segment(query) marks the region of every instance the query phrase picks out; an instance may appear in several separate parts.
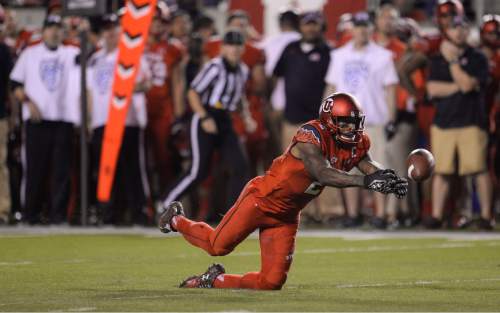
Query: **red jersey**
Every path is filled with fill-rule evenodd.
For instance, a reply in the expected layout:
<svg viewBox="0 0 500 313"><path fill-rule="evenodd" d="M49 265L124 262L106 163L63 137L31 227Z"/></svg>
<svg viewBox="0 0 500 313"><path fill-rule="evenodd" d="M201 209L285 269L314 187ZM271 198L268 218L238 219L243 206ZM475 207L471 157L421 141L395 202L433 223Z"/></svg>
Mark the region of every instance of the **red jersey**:
<svg viewBox="0 0 500 313"><path fill-rule="evenodd" d="M399 60L405 52L406 50L406 45L401 41L395 37L391 37L388 42L387 45L383 46L386 49L390 50L392 53L393 61L395 62L399 61ZM374 33L373 38L374 42L378 44L378 37L377 33Z"/></svg>
<svg viewBox="0 0 500 313"><path fill-rule="evenodd" d="M500 51L495 51L492 55L488 56L489 70L489 79L488 79L485 91L486 91L486 95L485 95L488 112L490 112L492 107L495 105L495 99L499 89L500 79Z"/></svg>
<svg viewBox="0 0 500 313"><path fill-rule="evenodd" d="M366 134L362 135L362 140L356 145L347 149L339 146L335 141L328 130L317 120L312 120L300 127L286 151L279 157L275 159L266 174L255 178L249 183L250 187L256 191L256 196L264 201L261 209L269 213L294 218L306 204L321 193L324 186L315 181L306 170L303 162L291 154L292 147L299 142L314 144L320 148L325 158L333 168L347 172L357 165L366 155L370 146L370 140Z"/></svg>
<svg viewBox="0 0 500 313"><path fill-rule="evenodd" d="M152 75L152 86L146 95L147 99L148 115L157 116L164 114L169 114L168 109L164 107L172 102L172 94L169 70L170 70L182 60L184 50L180 43L176 42L171 42L163 41L146 47L144 55L150 67Z"/></svg>

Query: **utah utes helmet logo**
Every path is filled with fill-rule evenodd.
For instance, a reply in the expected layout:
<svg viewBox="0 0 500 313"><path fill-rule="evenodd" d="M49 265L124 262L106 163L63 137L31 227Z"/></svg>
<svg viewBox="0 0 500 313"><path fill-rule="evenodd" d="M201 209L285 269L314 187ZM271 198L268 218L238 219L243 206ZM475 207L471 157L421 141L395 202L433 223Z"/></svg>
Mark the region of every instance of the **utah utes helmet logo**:
<svg viewBox="0 0 500 313"><path fill-rule="evenodd" d="M326 99L325 99L320 107L320 115L322 112L326 113L330 113L332 110L333 103L333 99L329 98L328 98Z"/></svg>

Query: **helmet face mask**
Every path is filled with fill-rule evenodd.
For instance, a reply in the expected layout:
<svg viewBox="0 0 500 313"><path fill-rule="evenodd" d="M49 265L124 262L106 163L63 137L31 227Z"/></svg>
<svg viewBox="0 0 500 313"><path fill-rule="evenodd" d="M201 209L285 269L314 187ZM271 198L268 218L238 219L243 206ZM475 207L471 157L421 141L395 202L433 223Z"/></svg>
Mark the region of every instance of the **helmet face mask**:
<svg viewBox="0 0 500 313"><path fill-rule="evenodd" d="M344 143L350 144L354 144L359 142L362 134L364 130L364 116L358 116L354 117L332 117L333 121L334 129L336 129L335 134L336 139Z"/></svg>
<svg viewBox="0 0 500 313"><path fill-rule="evenodd" d="M334 139L338 142L350 145L356 144L361 141L364 130L364 123L365 117L360 109L356 99L352 96L346 93L334 93L325 99L322 104L320 111L320 120L325 127L331 132Z"/></svg>

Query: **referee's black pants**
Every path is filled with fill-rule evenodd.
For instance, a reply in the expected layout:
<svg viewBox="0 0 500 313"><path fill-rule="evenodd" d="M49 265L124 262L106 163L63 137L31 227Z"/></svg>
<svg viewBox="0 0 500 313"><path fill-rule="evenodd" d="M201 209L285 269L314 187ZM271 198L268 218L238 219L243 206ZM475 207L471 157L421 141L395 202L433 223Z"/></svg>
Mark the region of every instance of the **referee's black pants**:
<svg viewBox="0 0 500 313"><path fill-rule="evenodd" d="M45 121L37 122L27 121L25 125L24 166L24 178L22 192L22 197L24 204L24 220L32 224L41 222L41 212L44 205L48 205L48 223L58 224L66 221L67 209L69 200L73 151L74 128L72 123L57 121Z"/></svg>
<svg viewBox="0 0 500 313"><path fill-rule="evenodd" d="M208 109L208 114L214 119L217 126L217 134L210 134L204 131L201 125L200 117L196 114L193 115L190 125L190 138L192 159L190 169L173 183L173 187L169 189L163 201L164 207L173 201L180 199L184 194L194 188L208 176L212 162L212 158L216 150L219 152L220 158L224 165L229 171L228 190L225 210L227 211L236 201L241 191L249 179L249 171L247 157L245 156L243 148L233 127L230 113L224 110Z"/></svg>

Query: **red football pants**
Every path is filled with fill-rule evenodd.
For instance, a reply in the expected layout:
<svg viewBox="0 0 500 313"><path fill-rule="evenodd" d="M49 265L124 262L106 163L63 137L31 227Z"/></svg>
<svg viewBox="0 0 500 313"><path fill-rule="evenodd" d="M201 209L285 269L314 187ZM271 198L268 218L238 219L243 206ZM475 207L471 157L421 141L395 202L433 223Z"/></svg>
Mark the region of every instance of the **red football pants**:
<svg viewBox="0 0 500 313"><path fill-rule="evenodd" d="M172 117L164 115L153 117L148 117L148 124L146 130L148 147L152 153L154 161L156 174L158 172L159 184L159 190L164 191L167 187L168 183L174 178L172 171L173 166L172 163L172 157L167 147L167 143L170 138L170 134L172 122Z"/></svg>
<svg viewBox="0 0 500 313"><path fill-rule="evenodd" d="M229 254L234 248L254 231L259 228L259 234L261 254L261 268L259 272L251 272L241 275L224 274L219 276L214 283L214 288L237 288L271 290L281 289L286 280L288 271L291 266L295 243L295 239L298 223L287 223L266 215L260 210L257 199L252 192L245 188L235 204L227 213L215 229L202 222L194 222L182 216L175 217L173 226L183 235L185 239L193 245L203 249L212 256L221 256Z"/></svg>

